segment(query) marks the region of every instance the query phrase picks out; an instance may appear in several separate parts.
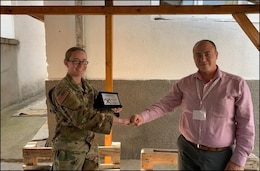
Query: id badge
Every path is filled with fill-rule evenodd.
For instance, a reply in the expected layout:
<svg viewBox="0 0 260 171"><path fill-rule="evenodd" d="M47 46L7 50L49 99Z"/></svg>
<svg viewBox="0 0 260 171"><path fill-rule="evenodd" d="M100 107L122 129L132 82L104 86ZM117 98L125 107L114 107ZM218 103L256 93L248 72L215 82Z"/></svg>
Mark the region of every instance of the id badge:
<svg viewBox="0 0 260 171"><path fill-rule="evenodd" d="M206 111L202 110L193 110L193 119L196 120L206 120Z"/></svg>

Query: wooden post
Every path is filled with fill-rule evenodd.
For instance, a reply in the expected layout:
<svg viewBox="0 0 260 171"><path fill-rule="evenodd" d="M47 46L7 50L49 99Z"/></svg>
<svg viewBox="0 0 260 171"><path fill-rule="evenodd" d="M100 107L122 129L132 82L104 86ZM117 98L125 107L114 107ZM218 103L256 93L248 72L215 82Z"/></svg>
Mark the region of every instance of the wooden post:
<svg viewBox="0 0 260 171"><path fill-rule="evenodd" d="M105 37L106 49L106 87L106 91L111 92L113 91L113 76L112 69L113 71L112 45L112 15L110 14L106 14L105 17L105 33L106 39ZM105 146L111 146L112 142L112 130L109 135L105 135ZM105 0L105 6L113 6L113 0ZM106 156L105 159L105 163L111 163L111 156Z"/></svg>

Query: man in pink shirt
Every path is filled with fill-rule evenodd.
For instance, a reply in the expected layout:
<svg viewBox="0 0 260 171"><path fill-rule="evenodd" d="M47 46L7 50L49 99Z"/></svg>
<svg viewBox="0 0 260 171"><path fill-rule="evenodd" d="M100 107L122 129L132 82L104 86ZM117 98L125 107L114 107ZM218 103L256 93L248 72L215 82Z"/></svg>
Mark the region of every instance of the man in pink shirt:
<svg viewBox="0 0 260 171"><path fill-rule="evenodd" d="M181 79L174 84L167 95L159 100L144 111L139 114L135 114L131 116L131 123L136 126L139 126L163 116L172 111L181 104L182 112L179 123L179 129L180 135L177 141L179 156L179 161L178 165L180 170L243 170L245 164L248 156L253 151L255 131L253 107L250 90L245 80L240 77L220 70L216 62L218 58L218 52L214 42L207 40L201 40L194 45L193 50L193 58L198 70L197 72Z"/></svg>

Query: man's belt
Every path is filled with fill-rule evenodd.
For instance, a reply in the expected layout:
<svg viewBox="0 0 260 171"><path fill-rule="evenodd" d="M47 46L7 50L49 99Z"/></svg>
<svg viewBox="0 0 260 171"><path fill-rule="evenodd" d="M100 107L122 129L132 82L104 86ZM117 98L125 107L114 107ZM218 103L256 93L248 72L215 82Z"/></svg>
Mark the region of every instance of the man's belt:
<svg viewBox="0 0 260 171"><path fill-rule="evenodd" d="M216 152L223 151L229 149L230 149L230 145L229 147L221 147L217 148L209 147L199 144L197 144L190 142L193 146L197 148L205 151L209 151Z"/></svg>
<svg viewBox="0 0 260 171"><path fill-rule="evenodd" d="M180 136L183 136L184 139L198 149L205 150L203 151L208 151L217 152L226 150L232 148L230 146L226 147L221 147L217 148L209 147L199 144L194 143L189 141L182 135Z"/></svg>

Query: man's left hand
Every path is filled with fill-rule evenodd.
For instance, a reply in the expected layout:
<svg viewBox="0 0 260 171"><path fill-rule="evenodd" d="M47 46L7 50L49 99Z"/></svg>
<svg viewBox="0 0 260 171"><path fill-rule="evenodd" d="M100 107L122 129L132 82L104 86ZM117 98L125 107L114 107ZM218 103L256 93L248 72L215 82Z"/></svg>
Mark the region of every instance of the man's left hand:
<svg viewBox="0 0 260 171"><path fill-rule="evenodd" d="M243 171L244 169L244 167L238 165L231 161L229 161L225 169L225 171Z"/></svg>

